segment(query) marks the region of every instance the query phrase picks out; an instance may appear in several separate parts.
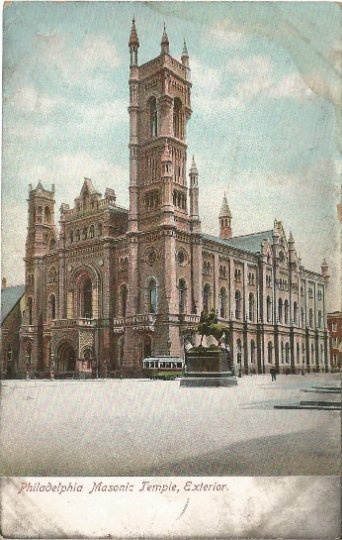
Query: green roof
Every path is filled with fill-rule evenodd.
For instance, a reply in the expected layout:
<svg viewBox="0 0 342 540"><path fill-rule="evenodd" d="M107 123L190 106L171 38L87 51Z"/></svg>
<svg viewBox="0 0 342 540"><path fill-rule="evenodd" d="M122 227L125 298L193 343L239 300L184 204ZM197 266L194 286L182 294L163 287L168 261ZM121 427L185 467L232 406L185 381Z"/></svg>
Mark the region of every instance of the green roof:
<svg viewBox="0 0 342 540"><path fill-rule="evenodd" d="M203 234L203 239L213 241L219 243L228 247L232 247L244 251L252 253L260 253L263 240L268 240L272 245L272 240L273 230L266 231L250 234L241 236L233 237L229 239L224 239L207 234Z"/></svg>
<svg viewBox="0 0 342 540"><path fill-rule="evenodd" d="M25 285L18 285L16 286L3 288L1 291L1 325L5 319L12 310L19 300L21 299L25 292Z"/></svg>

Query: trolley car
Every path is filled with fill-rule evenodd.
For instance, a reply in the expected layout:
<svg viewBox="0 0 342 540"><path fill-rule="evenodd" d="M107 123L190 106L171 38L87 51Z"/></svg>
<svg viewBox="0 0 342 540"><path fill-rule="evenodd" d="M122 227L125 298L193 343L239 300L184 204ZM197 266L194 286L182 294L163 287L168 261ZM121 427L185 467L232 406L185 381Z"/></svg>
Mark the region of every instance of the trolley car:
<svg viewBox="0 0 342 540"><path fill-rule="evenodd" d="M161 356L157 357L148 357L143 360L143 373L145 377L152 379L172 380L182 375L184 370L184 360L178 357L166 356Z"/></svg>

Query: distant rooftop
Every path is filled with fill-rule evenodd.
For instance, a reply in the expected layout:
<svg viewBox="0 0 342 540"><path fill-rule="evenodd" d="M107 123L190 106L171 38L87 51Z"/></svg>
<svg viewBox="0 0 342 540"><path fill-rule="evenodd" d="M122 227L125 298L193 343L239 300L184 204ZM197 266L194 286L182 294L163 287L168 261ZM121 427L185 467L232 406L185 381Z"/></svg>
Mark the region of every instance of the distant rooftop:
<svg viewBox="0 0 342 540"><path fill-rule="evenodd" d="M1 289L1 325L5 319L17 303L21 298L25 292L25 285L18 285L16 286L8 287Z"/></svg>

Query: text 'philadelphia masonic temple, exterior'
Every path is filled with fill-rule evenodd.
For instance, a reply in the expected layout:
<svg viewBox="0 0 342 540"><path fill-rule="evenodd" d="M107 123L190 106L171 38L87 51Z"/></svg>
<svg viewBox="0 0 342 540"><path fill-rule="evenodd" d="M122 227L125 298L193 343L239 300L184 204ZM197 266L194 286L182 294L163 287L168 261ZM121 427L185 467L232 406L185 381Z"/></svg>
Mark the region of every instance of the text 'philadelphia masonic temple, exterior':
<svg viewBox="0 0 342 540"><path fill-rule="evenodd" d="M41 183L29 192L29 217L26 247L26 308L20 334L19 373L29 364L31 372L49 373L52 369L57 374L85 371L102 376L118 374L140 375L144 356L169 354L183 357L185 345L196 340L194 331L202 310L215 309L219 319L229 326L229 346L233 365L241 368L243 373L268 371L274 365L281 372L328 370L325 291L328 280L328 267L324 260L320 274L304 269L297 254L293 235L286 236L281 222L276 220L271 230L238 237L232 235L232 216L225 196L218 218L219 237L202 233L199 212L199 192L198 173L194 159L187 179L186 166L187 156L186 127L191 114L189 57L185 43L180 63L169 54L169 41L164 28L159 57L138 66L138 35L133 21L129 43L130 56L129 103L130 132L129 151L130 167L129 210L117 206L115 190L107 188L103 197L87 177L72 209L67 203L61 206L59 232L55 226L54 190L46 190Z"/></svg>

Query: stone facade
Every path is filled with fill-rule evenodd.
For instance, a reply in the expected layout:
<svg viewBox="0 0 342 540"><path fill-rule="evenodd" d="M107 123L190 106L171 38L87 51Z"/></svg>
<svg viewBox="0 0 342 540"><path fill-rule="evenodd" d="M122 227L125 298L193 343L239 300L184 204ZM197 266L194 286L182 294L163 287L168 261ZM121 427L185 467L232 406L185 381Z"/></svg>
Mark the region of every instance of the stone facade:
<svg viewBox="0 0 342 540"><path fill-rule="evenodd" d="M117 207L115 191L108 188L103 196L97 192L90 179L86 179L73 207L63 203L60 212L60 228L57 232L54 215L54 187L49 191L40 184L29 191L28 228L25 259L27 308L20 334L21 342L20 362L23 369L27 350L31 350L32 370L54 374L81 372L91 375L140 375L144 356L168 354L184 357L185 342L197 340L194 331L202 309L216 309L219 318L230 326L230 348L233 364L244 372L263 372L275 364L281 371L328 370L325 291L328 281L328 267L324 263L320 274L305 270L297 254L293 237L286 237L282 223L276 220L271 230L235 238L232 232L232 216L225 196L218 218L219 237L202 233L198 206L199 186L197 169L193 159L188 181L186 173L187 150L186 126L191 114L191 84L188 52L185 45L180 62L170 56L168 38L164 30L160 55L144 65L138 66L139 43L134 21L129 43L130 56L129 101L130 135L129 145L130 157L129 210Z"/></svg>
<svg viewBox="0 0 342 540"><path fill-rule="evenodd" d="M333 370L340 371L342 367L342 311L337 311L332 313L328 313L327 318L329 336L330 360L331 369Z"/></svg>

